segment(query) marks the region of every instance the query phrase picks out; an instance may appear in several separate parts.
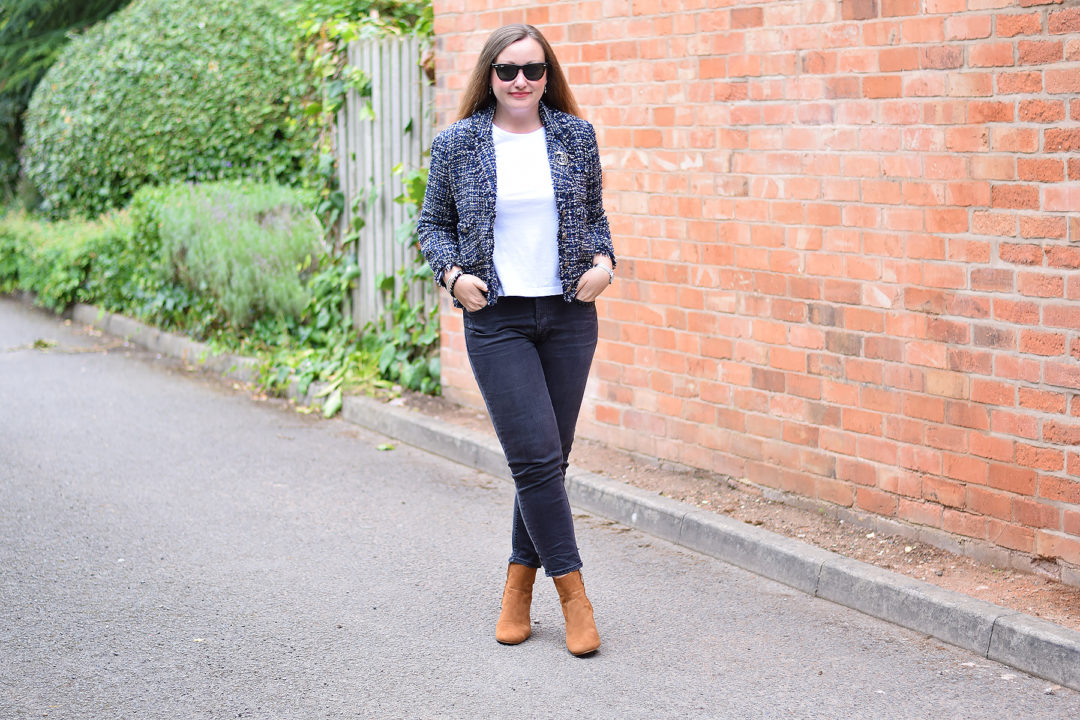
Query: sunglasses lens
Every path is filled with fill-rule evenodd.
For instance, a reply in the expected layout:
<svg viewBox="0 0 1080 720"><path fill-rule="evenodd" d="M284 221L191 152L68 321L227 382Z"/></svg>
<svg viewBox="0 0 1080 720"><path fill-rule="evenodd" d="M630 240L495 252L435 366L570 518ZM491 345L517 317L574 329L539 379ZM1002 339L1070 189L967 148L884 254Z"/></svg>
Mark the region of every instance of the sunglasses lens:
<svg viewBox="0 0 1080 720"><path fill-rule="evenodd" d="M514 80L518 72L519 67L515 65L509 65L502 64L494 66L499 79L506 82Z"/></svg>
<svg viewBox="0 0 1080 720"><path fill-rule="evenodd" d="M538 81L544 74L546 67L545 63L532 63L523 66L523 71L527 80L532 81Z"/></svg>

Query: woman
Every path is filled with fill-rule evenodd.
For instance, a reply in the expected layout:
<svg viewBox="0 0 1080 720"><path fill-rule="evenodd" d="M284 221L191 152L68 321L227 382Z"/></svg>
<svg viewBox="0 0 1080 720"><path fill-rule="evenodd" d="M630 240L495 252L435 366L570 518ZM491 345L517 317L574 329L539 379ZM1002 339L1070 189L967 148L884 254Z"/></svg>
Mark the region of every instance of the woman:
<svg viewBox="0 0 1080 720"><path fill-rule="evenodd" d="M558 590L566 624L566 647L575 655L590 654L600 646L591 604L585 594L571 513L563 483L577 419L597 339L595 301L613 280L615 259L602 201L601 170L594 130L581 116L552 47L535 27L519 24L499 28L487 39L462 98L458 120L433 141L427 190L418 223L420 245L438 281L464 311L463 321L469 359L515 482L512 547L495 639L504 644L519 644L531 635L529 611L536 569L542 566Z"/></svg>

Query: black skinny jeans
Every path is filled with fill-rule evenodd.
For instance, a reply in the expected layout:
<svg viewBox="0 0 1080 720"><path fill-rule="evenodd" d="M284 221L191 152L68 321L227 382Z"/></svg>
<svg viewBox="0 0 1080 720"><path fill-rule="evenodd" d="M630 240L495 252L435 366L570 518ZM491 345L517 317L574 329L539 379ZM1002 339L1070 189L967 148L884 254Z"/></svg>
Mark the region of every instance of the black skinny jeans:
<svg viewBox="0 0 1080 720"><path fill-rule="evenodd" d="M464 312L465 337L470 362L516 485L510 562L545 569L547 576L560 576L582 567L564 480L575 428L597 340L596 305L578 302L566 303L561 296L533 298L507 296L476 312Z"/></svg>

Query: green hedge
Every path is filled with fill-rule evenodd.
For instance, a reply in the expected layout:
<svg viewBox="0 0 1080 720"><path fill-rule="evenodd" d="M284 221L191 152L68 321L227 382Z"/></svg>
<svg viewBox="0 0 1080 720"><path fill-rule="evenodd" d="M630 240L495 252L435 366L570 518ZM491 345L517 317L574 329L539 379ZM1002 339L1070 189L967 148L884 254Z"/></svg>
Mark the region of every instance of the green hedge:
<svg viewBox="0 0 1080 720"><path fill-rule="evenodd" d="M298 173L301 159L313 140L305 136L307 125L297 123L302 86L299 65L293 57L293 30L282 17L277 0L139 0L72 41L36 88L25 118L24 170L44 198L43 209L54 218L77 214L90 218L109 208L120 207L143 185L243 177L291 182Z"/></svg>
<svg viewBox="0 0 1080 720"><path fill-rule="evenodd" d="M100 302L116 305L120 287L126 282L135 268L130 252L131 228L130 216L124 212L114 212L93 222L71 221L48 223L21 214L10 214L0 219L0 291L26 290L36 294L38 304L59 312L74 302Z"/></svg>
<svg viewBox="0 0 1080 720"><path fill-rule="evenodd" d="M22 142L22 118L33 90L71 36L98 22L116 10L128 4L130 0L5 0L0 6L0 195L6 199L14 196L19 169L18 152Z"/></svg>
<svg viewBox="0 0 1080 720"><path fill-rule="evenodd" d="M39 304L59 312L73 302L87 302L150 321L164 328L179 329L203 338L226 329L236 334L264 318L295 325L311 298L306 283L320 253L321 228L298 194L281 186L227 181L197 186L182 184L145 188L138 193L127 211L113 211L94 221L71 220L46 222L15 212L0 219L0 291L25 290L35 293Z"/></svg>

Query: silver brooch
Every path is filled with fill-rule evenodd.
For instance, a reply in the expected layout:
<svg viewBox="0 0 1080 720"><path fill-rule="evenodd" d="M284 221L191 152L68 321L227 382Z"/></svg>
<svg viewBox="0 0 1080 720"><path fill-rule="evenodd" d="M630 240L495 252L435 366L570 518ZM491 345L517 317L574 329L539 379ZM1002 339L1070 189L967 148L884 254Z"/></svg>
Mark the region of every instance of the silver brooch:
<svg viewBox="0 0 1080 720"><path fill-rule="evenodd" d="M562 151L555 151L554 156L554 160L558 165L565 166L569 164L569 160L567 154Z"/></svg>

